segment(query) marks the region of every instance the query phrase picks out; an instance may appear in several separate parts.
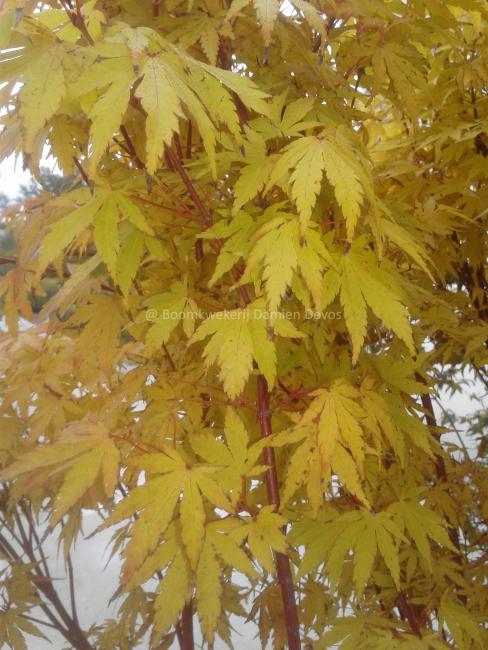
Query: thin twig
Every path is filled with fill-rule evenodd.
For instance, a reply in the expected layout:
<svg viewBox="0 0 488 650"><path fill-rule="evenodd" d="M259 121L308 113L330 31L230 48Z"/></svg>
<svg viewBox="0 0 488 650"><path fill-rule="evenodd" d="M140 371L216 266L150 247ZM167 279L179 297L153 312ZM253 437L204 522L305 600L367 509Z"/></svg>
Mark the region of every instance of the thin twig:
<svg viewBox="0 0 488 650"><path fill-rule="evenodd" d="M32 534L36 543L36 547L39 553L44 570L47 577L51 578L49 567L47 561L47 559L36 529L35 522L33 521L32 514L29 510L27 504L21 504L21 507L25 515L29 521L29 527Z"/></svg>
<svg viewBox="0 0 488 650"><path fill-rule="evenodd" d="M452 416L442 404L439 398L435 398L434 400L438 407L439 407L451 426L452 431L453 431L458 439L461 446L466 456L466 458L470 458L468 450L462 438L459 430L457 429L456 424Z"/></svg>
<svg viewBox="0 0 488 650"><path fill-rule="evenodd" d="M285 554L276 552L276 566L282 597L285 624L289 650L300 650L300 645L299 623L293 587L293 583L289 557ZM257 391L258 415L261 437L266 438L272 435L271 416L269 409L269 396L267 382L263 375L259 374L257 378ZM265 463L268 467L265 474L268 503L277 511L280 506L280 500L274 448L265 446L263 453Z"/></svg>
<svg viewBox="0 0 488 650"><path fill-rule="evenodd" d="M208 212L202 202L192 182L188 176L180 160L170 148L166 145L165 152L171 164L182 180L200 216L202 222L206 229L212 225L212 221Z"/></svg>
<svg viewBox="0 0 488 650"><path fill-rule="evenodd" d="M75 591L74 577L74 573L73 568L70 551L68 552L66 560L67 562L68 573L69 587L71 606L71 610L72 616L74 621L79 625L79 621L77 611Z"/></svg>
<svg viewBox="0 0 488 650"><path fill-rule="evenodd" d="M94 191L92 182L89 179L87 175L80 162L76 156L73 156L72 158L75 165L80 173L81 176L83 180L87 186L91 194L93 195Z"/></svg>
<svg viewBox="0 0 488 650"><path fill-rule="evenodd" d="M58 626L54 624L37 618L30 615L24 614L20 614L21 617L26 619L37 624L44 625L56 630L58 630Z"/></svg>

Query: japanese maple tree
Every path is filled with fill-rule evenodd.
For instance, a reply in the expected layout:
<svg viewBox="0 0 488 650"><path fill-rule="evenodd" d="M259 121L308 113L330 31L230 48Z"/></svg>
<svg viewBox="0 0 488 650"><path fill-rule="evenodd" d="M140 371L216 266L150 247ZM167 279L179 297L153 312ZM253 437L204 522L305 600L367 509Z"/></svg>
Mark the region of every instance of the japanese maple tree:
<svg viewBox="0 0 488 650"><path fill-rule="evenodd" d="M487 647L487 460L444 443L433 405L443 368L473 372L486 388L487 336L488 74L487 5L480 0L202 0L4 0L0 3L1 159L15 153L36 178L48 157L68 180L59 196L46 191L7 210L3 217L15 238L15 254L4 256L0 289L7 328L0 341L0 402L2 504L0 641L15 650L27 647L25 636L54 626L75 649L193 648L197 624L209 648L217 637L233 649L241 647L232 630L234 616L249 617L260 626L256 647L361 650L480 650ZM84 629L58 594L42 552L41 523L60 541L68 564L87 509L100 512L100 530L112 528L113 552L122 555L117 617Z"/></svg>

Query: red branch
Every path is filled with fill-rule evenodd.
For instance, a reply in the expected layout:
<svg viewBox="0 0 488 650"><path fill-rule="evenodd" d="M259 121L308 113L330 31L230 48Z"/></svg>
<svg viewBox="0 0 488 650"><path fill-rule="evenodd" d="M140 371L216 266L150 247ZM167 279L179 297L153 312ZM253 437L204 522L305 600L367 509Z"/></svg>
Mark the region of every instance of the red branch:
<svg viewBox="0 0 488 650"><path fill-rule="evenodd" d="M281 589L286 630L289 650L300 650L299 624L293 586L290 564L288 556L281 553L276 553L276 563L278 578ZM264 439L272 434L271 422L271 413L269 409L269 395L267 383L265 377L260 374L257 378L258 415L260 426L261 435ZM273 447L265 447L263 452L264 460L268 467L265 475L268 500L275 510L279 510L280 504L279 490L276 467L275 454Z"/></svg>
<svg viewBox="0 0 488 650"><path fill-rule="evenodd" d="M176 626L176 632L181 650L194 650L193 625L193 612L192 601L190 600L184 607L179 621Z"/></svg>
<svg viewBox="0 0 488 650"><path fill-rule="evenodd" d="M285 621L289 650L300 650L299 624L294 592L290 563L287 555L280 553L276 553L276 563L278 579L281 589ZM165 150L165 159L169 168L178 174L190 197L197 211L198 219L205 228L211 227L212 219L200 196L188 175L181 160L181 150L176 152L166 145ZM267 383L263 375L259 375L257 382L258 415L260 424L261 437L271 436L271 416L269 410L269 396ZM274 452L272 448L266 447L263 452L265 463L269 466L266 475L266 482L268 501L277 511L280 507L279 491ZM176 632L181 650L192 650L194 646L193 637L192 621L193 613L191 601L185 605L179 622L176 626ZM251 301L245 286L238 286L242 307L247 306ZM203 246L198 241L195 250L195 256L197 263L201 263L203 259ZM123 133L129 150L128 152L134 160L136 154L134 148L130 146L130 139L127 134ZM217 254L220 250L222 245L220 240L216 239L211 241L211 246ZM187 141L187 158L191 153L191 129ZM233 267L232 274L235 281L239 281L239 270Z"/></svg>

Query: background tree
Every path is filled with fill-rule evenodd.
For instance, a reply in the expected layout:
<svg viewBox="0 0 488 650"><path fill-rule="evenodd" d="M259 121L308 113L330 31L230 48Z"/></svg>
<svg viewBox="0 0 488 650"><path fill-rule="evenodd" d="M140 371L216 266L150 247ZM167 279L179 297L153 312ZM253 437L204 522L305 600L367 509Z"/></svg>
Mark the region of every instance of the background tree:
<svg viewBox="0 0 488 650"><path fill-rule="evenodd" d="M486 294L487 116L486 5L476 0L294 1L281 7L276 0L143 1L36 2L4 0L0 16L3 123L1 156L20 152L38 180L42 155L48 151L66 176L76 175L77 183L58 196L46 196L12 215L17 262L0 280L8 332L1 345L3 525L0 550L8 564L1 632L12 648L23 647L22 633L33 632L32 609L43 602L44 624L62 626L67 643L76 648L135 648L149 632L149 646L192 648L195 617L210 648L216 635L232 648L231 615L258 620L261 646L360 649L480 649L486 646L487 471L484 452L470 455L442 442L432 400L438 388L469 372L486 385L488 299ZM114 527L113 550L123 555L118 619L85 631L57 600L39 555L21 563L34 537L14 515L22 503L30 520L48 514L48 525L68 553L81 531L81 509L96 509L103 518L102 528ZM29 296L42 296L54 275L60 287L34 316ZM9 546L8 531L20 543L21 555ZM33 325L19 333L19 315Z"/></svg>

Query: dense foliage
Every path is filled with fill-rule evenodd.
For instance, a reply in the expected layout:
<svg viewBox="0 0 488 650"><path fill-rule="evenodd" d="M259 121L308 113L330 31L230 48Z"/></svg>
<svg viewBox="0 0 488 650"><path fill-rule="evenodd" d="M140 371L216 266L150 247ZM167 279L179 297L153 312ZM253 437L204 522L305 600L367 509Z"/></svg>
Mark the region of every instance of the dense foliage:
<svg viewBox="0 0 488 650"><path fill-rule="evenodd" d="M5 213L16 244L0 283L8 332L0 341L2 527L0 549L4 563L0 640L16 650L45 622L61 630L70 648L193 648L192 618L211 648L216 635L233 648L232 616L248 616L259 624L259 647L359 650L480 650L487 647L488 474L483 444L470 455L442 443L431 399L448 373L473 373L486 388L488 298L486 277L488 68L487 9L483 0L289 0L177 0L5 0L0 4L1 158L16 153L38 179L45 156L51 156L67 179L58 197L52 186ZM101 513L101 528L113 527L113 551L123 555L117 618L85 630L55 592L36 531L45 519L69 558L87 508ZM51 293L38 313L31 307L47 290Z"/></svg>

